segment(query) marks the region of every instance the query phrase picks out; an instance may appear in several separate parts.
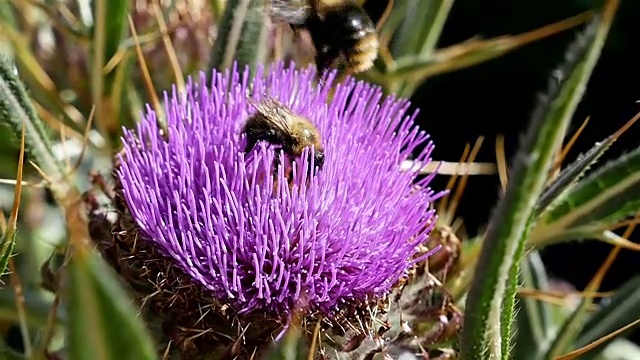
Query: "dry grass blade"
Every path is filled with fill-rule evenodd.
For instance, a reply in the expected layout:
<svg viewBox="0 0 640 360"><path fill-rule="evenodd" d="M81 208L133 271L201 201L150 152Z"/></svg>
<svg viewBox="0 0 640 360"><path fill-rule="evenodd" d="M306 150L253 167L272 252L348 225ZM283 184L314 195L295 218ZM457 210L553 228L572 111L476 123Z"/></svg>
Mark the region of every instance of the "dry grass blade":
<svg viewBox="0 0 640 360"><path fill-rule="evenodd" d="M439 203L437 210L437 214L443 214L448 205L450 196L448 194L442 198ZM453 189L456 183L457 179L459 175L456 172L449 180L446 185L445 189L449 190ZM462 155L460 158L459 163L463 163L467 160L470 150L470 144L466 144Z"/></svg>
<svg viewBox="0 0 640 360"><path fill-rule="evenodd" d="M575 359L593 349L603 343L617 336L623 332L635 326L640 323L640 318L627 325L611 333L606 336L599 339L586 346L568 353L564 355L557 357L553 360L570 360Z"/></svg>
<svg viewBox="0 0 640 360"><path fill-rule="evenodd" d="M569 292L551 291L543 291L533 288L520 288L517 292L518 296L524 298L529 298L548 303L561 306L565 306L568 298L574 297L575 298L601 298L613 296L614 292L581 292L573 291ZM596 311L600 307L594 304L592 304L586 309L589 311Z"/></svg>
<svg viewBox="0 0 640 360"><path fill-rule="evenodd" d="M10 282L15 294L16 307L24 348L25 357L30 358L32 351L31 340L28 329L24 295L22 284L16 269L12 256L13 247L15 243L15 235L17 228L17 222L22 192L22 183L24 163L25 147L25 125L23 122L19 159L16 180L14 199L8 225L7 230L3 237L2 246L2 271L4 271L7 261L10 272Z"/></svg>
<svg viewBox="0 0 640 360"><path fill-rule="evenodd" d="M628 220L622 221L616 224L614 224L608 229L612 231L620 228L628 226L632 224L636 224L636 225L640 223L640 214L639 214L634 217L633 218Z"/></svg>
<svg viewBox="0 0 640 360"><path fill-rule="evenodd" d="M441 213L443 223L450 224L454 219L455 214L468 180L469 176L470 175L466 174L461 176L460 181L456 185L455 191L454 191L449 204L444 213ZM484 137L479 137L473 147L466 162L472 163L475 160L484 140Z"/></svg>
<svg viewBox="0 0 640 360"><path fill-rule="evenodd" d="M121 47L106 63L103 69L103 73L109 73L112 71L123 61L127 54L129 49L125 47Z"/></svg>
<svg viewBox="0 0 640 360"><path fill-rule="evenodd" d="M439 175L447 175L451 176L456 175L494 175L497 171L496 164L483 162L463 162L432 161L420 169L420 174L426 175L427 174L437 173ZM401 171L407 171L413 168L417 163L408 159L402 163L400 167Z"/></svg>
<svg viewBox="0 0 640 360"><path fill-rule="evenodd" d="M465 68L500 56L513 50L550 36L570 29L585 23L593 18L593 12L589 11L522 34L510 36L502 36L486 40L474 39L436 51L430 60L428 66L420 65L418 70L414 65L409 66L410 70L398 69L395 74L390 74L390 78L400 77L404 78L408 76L422 79L431 76ZM411 59L412 65L415 60Z"/></svg>
<svg viewBox="0 0 640 360"><path fill-rule="evenodd" d="M611 267L618 256L623 247L619 245L614 247L609 254L598 271L593 277L589 285L587 285L587 291L595 292L600 286L602 280ZM636 227L636 223L631 223L627 228L622 236L627 240L631 234Z"/></svg>
<svg viewBox="0 0 640 360"><path fill-rule="evenodd" d="M391 14L393 10L394 5L395 1L393 0L389 0L388 4L383 13L379 19L377 24L376 27L376 32L378 32L379 33L382 27Z"/></svg>
<svg viewBox="0 0 640 360"><path fill-rule="evenodd" d="M596 292L599 288L604 277L611 267L623 247L619 245L611 250L608 256L603 263L585 289L586 292ZM611 334L603 338L602 338L586 347L555 358L557 360L559 359L564 360L574 359L581 354L583 354L593 348L600 343L611 337ZM634 223L628 226L623 235L623 238L629 238L635 228L636 224Z"/></svg>
<svg viewBox="0 0 640 360"><path fill-rule="evenodd" d="M5 216L4 212L0 211L0 232L1 236L5 236L4 235L7 231L7 220Z"/></svg>
<svg viewBox="0 0 640 360"><path fill-rule="evenodd" d="M640 251L640 244L635 243L631 241L627 240L627 237L618 235L614 233L609 231L609 232L606 231L601 235L596 238L601 241L620 248L635 251ZM630 222L630 224L635 226L638 222Z"/></svg>
<svg viewBox="0 0 640 360"><path fill-rule="evenodd" d="M45 173L43 169L38 166L37 164L32 161L29 161L29 163L38 173L43 179L43 180L46 184L50 185L54 183L54 179Z"/></svg>
<svg viewBox="0 0 640 360"><path fill-rule="evenodd" d="M23 122L22 131L21 142L18 166L14 194L14 199L11 212L10 214L6 232L4 234L3 238L11 240L15 234L17 227L17 221L19 210L22 191L22 183L24 162L25 146L25 125ZM3 257L7 249L3 248L2 251Z"/></svg>
<svg viewBox="0 0 640 360"><path fill-rule="evenodd" d="M21 181L20 184L24 187L39 187L37 188L44 186L44 183L42 182L33 183L25 181ZM13 179L0 179L0 184L11 185L15 186L18 182L17 180ZM4 233L4 229L2 232Z"/></svg>
<svg viewBox="0 0 640 360"><path fill-rule="evenodd" d="M523 295L518 292L518 296L523 297L531 298L543 302L561 307L568 307L568 299L564 297L559 297L547 294L540 292L539 294ZM591 304L585 309L589 312L595 312L601 308L595 304Z"/></svg>
<svg viewBox="0 0 640 360"><path fill-rule="evenodd" d="M498 169L499 178L501 186L503 193L506 192L508 180L507 162L504 144L504 136L499 134L496 138L496 161Z"/></svg>
<svg viewBox="0 0 640 360"><path fill-rule="evenodd" d="M568 143L563 147L557 159L550 172L553 174L558 172L567 155L570 150L574 145L578 138L586 127L590 119L588 116L578 129L572 136Z"/></svg>
<svg viewBox="0 0 640 360"><path fill-rule="evenodd" d="M37 101L33 101L34 106L40 118L52 129L58 132L63 131L60 129L64 128L70 136L78 139L82 139L82 134L74 128L68 126L61 120L56 117Z"/></svg>
<svg viewBox="0 0 640 360"><path fill-rule="evenodd" d="M89 134L95 113L95 105L91 110L86 126L84 135L82 141L83 141L81 151L76 162L74 166L69 169L69 175L74 174L80 166L84 157L86 150L88 146L88 140Z"/></svg>
<svg viewBox="0 0 640 360"><path fill-rule="evenodd" d="M312 341L310 345L308 354L307 359L308 360L313 360L315 357L316 352L318 345L320 341L320 331L321 321L317 321L313 334Z"/></svg>
<svg viewBox="0 0 640 360"><path fill-rule="evenodd" d="M164 113L163 112L160 101L157 95L150 75L149 70L144 57L140 44L138 40L137 32L131 15L128 15L128 19L132 36L134 40L137 57L139 63L143 78L144 85L153 107L159 120L165 117L160 115Z"/></svg>
<svg viewBox="0 0 640 360"><path fill-rule="evenodd" d="M177 87L179 92L184 92L185 88L185 83L183 74L174 48L169 35L166 23L163 16L162 11L160 7L157 2L153 2L152 5L159 28L161 32L162 36L163 43L166 50L169 61L173 72Z"/></svg>
<svg viewBox="0 0 640 360"><path fill-rule="evenodd" d="M610 297L614 295L614 292L611 291L607 292L590 292L568 291L542 291L538 289L532 288L518 288L518 294L524 297L528 297L537 298L538 296L542 296L560 298L564 298L570 296L578 296L588 298L597 298Z"/></svg>

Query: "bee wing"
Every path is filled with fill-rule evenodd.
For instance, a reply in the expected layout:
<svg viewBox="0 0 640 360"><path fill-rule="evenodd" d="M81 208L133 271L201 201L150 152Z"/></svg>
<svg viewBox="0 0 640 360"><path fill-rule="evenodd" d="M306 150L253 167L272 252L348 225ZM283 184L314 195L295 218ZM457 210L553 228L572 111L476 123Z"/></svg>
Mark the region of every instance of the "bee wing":
<svg viewBox="0 0 640 360"><path fill-rule="evenodd" d="M303 25L312 10L312 9L306 0L271 0L270 5L269 14L273 22L284 22L293 25Z"/></svg>
<svg viewBox="0 0 640 360"><path fill-rule="evenodd" d="M247 97L247 103L256 109L258 113L262 114L264 119L268 119L272 127L281 132L286 133L291 133L290 121L291 117L295 115L289 108L278 100L265 94L262 99L259 101L251 97Z"/></svg>

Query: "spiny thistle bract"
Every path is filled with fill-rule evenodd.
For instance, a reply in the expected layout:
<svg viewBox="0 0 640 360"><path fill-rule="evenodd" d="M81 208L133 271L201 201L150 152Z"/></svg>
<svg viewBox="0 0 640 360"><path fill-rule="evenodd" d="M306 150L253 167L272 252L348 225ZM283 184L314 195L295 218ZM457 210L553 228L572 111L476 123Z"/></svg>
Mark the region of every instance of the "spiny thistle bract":
<svg viewBox="0 0 640 360"><path fill-rule="evenodd" d="M426 134L420 130L406 113L410 102L384 96L380 88L350 79L336 86L331 100L329 96L335 73L322 85L314 86L315 71L311 68L300 70L278 63L250 78L248 69L214 72L209 87L203 74L199 82L189 81L185 94L165 95L166 130L162 128L150 107L134 130L124 130L124 149L116 160L116 205L119 215L112 240L100 243L103 254L157 314L162 315L164 334L179 345L183 357L196 357L206 352L218 354L216 358L232 357L247 358L264 347L287 328L294 312L303 314L308 323L323 317L327 322L358 324L364 333L370 331L372 307L382 307L394 286L408 275L412 267L437 249L426 250L423 246L436 219L431 204L441 195L427 187L432 176L421 178L417 170L400 172L400 163L412 155L420 162L427 162L433 147ZM273 186L290 182L281 165L274 177L273 162L279 151L275 146L260 142L251 152L245 153L244 121L255 111L247 97L257 100L270 95L315 123L322 135L325 154L325 165L309 178L303 175L310 166L305 154L294 161L292 186ZM233 346L237 339L242 332L242 346Z"/></svg>

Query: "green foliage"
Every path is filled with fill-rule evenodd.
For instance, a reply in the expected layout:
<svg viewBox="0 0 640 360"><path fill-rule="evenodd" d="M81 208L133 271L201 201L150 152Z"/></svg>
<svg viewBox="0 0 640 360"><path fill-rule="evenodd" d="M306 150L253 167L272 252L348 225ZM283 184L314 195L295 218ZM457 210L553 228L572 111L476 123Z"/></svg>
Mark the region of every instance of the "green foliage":
<svg viewBox="0 0 640 360"><path fill-rule="evenodd" d="M219 31L212 49L209 69L224 70L230 68L233 62L237 62L239 68L243 68L248 65L253 72L256 66L265 62L267 54L268 19L266 17L266 6L264 0L228 0L218 30Z"/></svg>
<svg viewBox="0 0 640 360"><path fill-rule="evenodd" d="M158 354L147 333L141 320L137 316L133 306L127 295L114 280L115 274L97 257L80 253L71 262L69 267L68 298L69 317L68 330L68 343L69 359L74 360L95 359L112 360L132 359L149 360L158 359Z"/></svg>

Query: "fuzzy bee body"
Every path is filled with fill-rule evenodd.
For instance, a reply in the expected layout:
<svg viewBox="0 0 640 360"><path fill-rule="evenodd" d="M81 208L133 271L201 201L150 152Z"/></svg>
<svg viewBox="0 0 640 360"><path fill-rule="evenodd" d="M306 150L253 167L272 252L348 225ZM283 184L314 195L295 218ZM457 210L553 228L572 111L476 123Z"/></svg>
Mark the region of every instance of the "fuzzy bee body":
<svg viewBox="0 0 640 360"><path fill-rule="evenodd" d="M348 71L356 73L365 71L372 67L374 60L378 57L379 41L375 25L365 11L352 0L273 0L271 7L271 17L276 21L282 21L288 23L293 30L297 31L306 29L309 33L316 50L315 60L318 71L322 72L331 66L341 57Z"/></svg>
<svg viewBox="0 0 640 360"><path fill-rule="evenodd" d="M312 122L306 117L296 114L286 106L274 98L268 97L257 104L251 104L257 109L256 113L249 117L244 126L243 131L246 135L247 141L245 152L251 151L256 144L261 141L267 142L273 145L279 145L286 154L295 158L301 156L305 148L314 146L314 154L313 159L314 165L321 169L324 164L324 153L321 136L318 130Z"/></svg>

